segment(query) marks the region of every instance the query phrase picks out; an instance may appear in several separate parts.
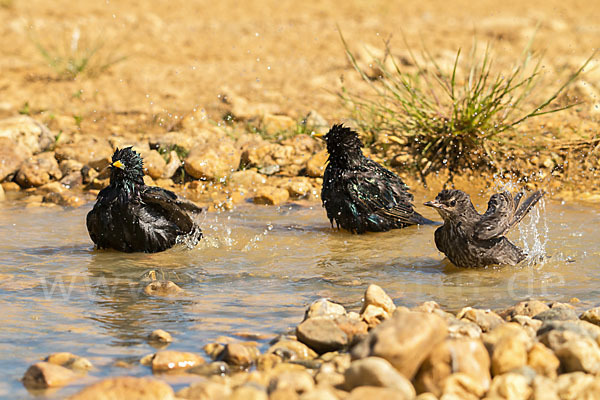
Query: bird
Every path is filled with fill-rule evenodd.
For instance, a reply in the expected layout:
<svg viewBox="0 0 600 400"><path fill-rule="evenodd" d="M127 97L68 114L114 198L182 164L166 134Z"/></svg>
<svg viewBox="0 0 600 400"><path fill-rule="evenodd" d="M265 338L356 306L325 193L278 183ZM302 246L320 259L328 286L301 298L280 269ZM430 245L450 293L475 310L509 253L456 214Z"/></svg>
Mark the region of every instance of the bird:
<svg viewBox="0 0 600 400"><path fill-rule="evenodd" d="M140 252L153 253L166 250L181 242L194 247L203 236L197 221L202 209L191 202L178 198L174 192L157 187L146 185L143 180L143 161L140 155L129 146L120 150L117 148L112 157L112 162L109 166L111 171L109 185L100 191L93 209L87 215L86 224L91 239L99 249L113 249L124 252Z"/></svg>
<svg viewBox="0 0 600 400"><path fill-rule="evenodd" d="M368 232L381 232L418 224L430 224L434 222L425 218L415 211L412 204L413 198L407 185L395 174L364 155L362 151L363 146L357 132L340 124L334 124L326 134L314 135L325 140L328 153L328 163L324 172L321 196L323 207L325 208L332 227L342 228L352 233L361 234Z"/></svg>
<svg viewBox="0 0 600 400"><path fill-rule="evenodd" d="M434 236L436 246L455 266L467 268L482 267L493 265L516 265L525 259L528 254L508 240L504 235L508 230L518 224L544 195L543 190L536 190L521 203L524 192L519 192L513 196L507 191L495 194L489 199L487 211L483 215L479 214L473 205L469 195L460 190L450 189L441 191L433 201L426 202L425 205L436 209L444 221L443 225L436 229Z"/></svg>

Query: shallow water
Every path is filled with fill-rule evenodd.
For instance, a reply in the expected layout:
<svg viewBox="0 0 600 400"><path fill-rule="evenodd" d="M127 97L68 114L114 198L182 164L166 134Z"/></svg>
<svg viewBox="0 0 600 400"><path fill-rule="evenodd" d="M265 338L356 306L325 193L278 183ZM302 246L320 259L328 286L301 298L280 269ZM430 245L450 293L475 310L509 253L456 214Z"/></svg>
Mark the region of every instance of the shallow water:
<svg viewBox="0 0 600 400"><path fill-rule="evenodd" d="M207 214L203 223L205 237L194 250L179 248L156 254L127 254L93 249L85 227L85 215L92 205L78 209L28 208L22 205L0 205L0 398L31 398L19 381L28 366L53 352L68 351L89 358L96 367L87 378L72 386L43 394L42 398L62 398L98 377L113 375L149 375L151 370L136 363L140 357L156 351L144 341L148 333L159 327L171 332L176 341L168 348L201 352L202 346L221 335L233 335L239 332L281 333L296 325L301 320L306 305L320 297L331 298L352 309L360 307L360 297L369 283L376 283L384 288L397 304L411 306L426 300L435 300L447 309L455 311L466 305L499 309L529 297L566 301L576 296L584 307L595 306L600 290L600 271L597 267L600 247L596 232L600 221L600 206L547 202L540 204L539 213L526 218L510 236L515 242L543 256L542 262L511 267L468 270L455 268L446 262L433 245L434 226L416 227L384 233L355 236L331 229L319 204L278 207L242 206L232 212ZM173 298L149 297L142 292L153 270L159 278L172 280L185 290L183 295ZM127 370L113 365L116 360L130 361L133 366ZM186 379L168 378L177 390ZM425 216L439 219L426 209Z"/></svg>

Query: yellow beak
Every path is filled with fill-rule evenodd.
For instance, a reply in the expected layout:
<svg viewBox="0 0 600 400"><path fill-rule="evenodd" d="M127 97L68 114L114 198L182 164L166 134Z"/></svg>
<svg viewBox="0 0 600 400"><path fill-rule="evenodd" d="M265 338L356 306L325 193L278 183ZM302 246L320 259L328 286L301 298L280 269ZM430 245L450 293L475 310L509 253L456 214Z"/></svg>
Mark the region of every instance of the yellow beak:
<svg viewBox="0 0 600 400"><path fill-rule="evenodd" d="M323 139L326 134L327 133L320 133L314 132L310 135L313 137L320 138L318 139Z"/></svg>
<svg viewBox="0 0 600 400"><path fill-rule="evenodd" d="M120 162L122 161L116 160L118 161L116 161L111 165L113 166L120 169L124 169L124 164Z"/></svg>

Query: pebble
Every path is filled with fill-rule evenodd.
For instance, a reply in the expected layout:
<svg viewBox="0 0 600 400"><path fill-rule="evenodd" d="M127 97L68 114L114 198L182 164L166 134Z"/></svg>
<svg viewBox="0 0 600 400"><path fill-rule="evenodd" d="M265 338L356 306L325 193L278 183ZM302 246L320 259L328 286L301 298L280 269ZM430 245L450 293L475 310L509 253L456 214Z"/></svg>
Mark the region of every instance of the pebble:
<svg viewBox="0 0 600 400"><path fill-rule="evenodd" d="M153 281L145 287L144 292L145 294L155 296L166 297L180 294L184 291L180 287L171 281Z"/></svg>
<svg viewBox="0 0 600 400"><path fill-rule="evenodd" d="M322 150L315 154L309 158L306 164L306 171L307 175L314 178L318 177L322 177L324 172L327 161L329 156L326 150Z"/></svg>
<svg viewBox="0 0 600 400"><path fill-rule="evenodd" d="M76 379L78 375L68 368L48 362L39 362L29 367L22 378L22 382L25 387L29 389L43 389L60 387L65 385Z"/></svg>
<svg viewBox="0 0 600 400"><path fill-rule="evenodd" d="M201 356L194 353L169 350L163 350L156 353L151 360L151 364L153 373L159 373L177 371L188 369L205 363L204 359Z"/></svg>
<svg viewBox="0 0 600 400"><path fill-rule="evenodd" d="M340 304L334 303L326 299L322 298L315 301L308 307L305 313L305 320L314 317L320 316L324 316L334 318L339 316L346 315L346 309Z"/></svg>
<svg viewBox="0 0 600 400"><path fill-rule="evenodd" d="M167 343L171 343L173 340L171 334L161 329L156 329L158 330L155 330L149 334L148 339L150 342Z"/></svg>
<svg viewBox="0 0 600 400"><path fill-rule="evenodd" d="M560 321L577 320L579 319L576 313L573 309L569 308L559 307L551 308L535 315L533 319L539 320L543 322L546 321Z"/></svg>
<svg viewBox="0 0 600 400"><path fill-rule="evenodd" d="M415 390L411 382L398 372L387 360L377 357L368 357L363 359L353 361L345 372L344 376L345 380L345 388L349 391L358 386L374 386L391 388L402 393L405 398L413 398L416 394Z"/></svg>
<svg viewBox="0 0 600 400"><path fill-rule="evenodd" d="M520 302L515 305L503 310L497 314L509 322L516 316L524 316L533 317L536 315L549 309L549 307L544 303L540 301L536 300L529 300Z"/></svg>
<svg viewBox="0 0 600 400"><path fill-rule="evenodd" d="M175 396L172 388L166 383L156 380L148 378L126 377L115 377L106 379L85 388L76 394L68 398L68 400L133 400L137 399L152 400L174 400Z"/></svg>
<svg viewBox="0 0 600 400"><path fill-rule="evenodd" d="M277 205L285 203L289 198L289 192L285 189L277 187L271 186L261 186L256 190L256 194L253 198L253 202L256 204Z"/></svg>
<svg viewBox="0 0 600 400"><path fill-rule="evenodd" d="M44 361L77 371L88 371L93 367L90 361L87 359L68 352L62 352L49 355Z"/></svg>
<svg viewBox="0 0 600 400"><path fill-rule="evenodd" d="M349 344L348 336L332 319L326 316L317 316L303 321L296 329L296 334L299 341L305 344L318 353L323 353L342 349Z"/></svg>
<svg viewBox="0 0 600 400"><path fill-rule="evenodd" d="M528 400L532 394L532 390L526 377L516 373L508 373L496 376L495 376L492 382L491 387L486 397L493 398L520 400Z"/></svg>
<svg viewBox="0 0 600 400"><path fill-rule="evenodd" d="M600 307L596 307L585 311L580 317L581 320L600 326Z"/></svg>
<svg viewBox="0 0 600 400"><path fill-rule="evenodd" d="M527 360L527 365L533 369L538 374L554 379L557 377L557 372L561 362L559 360L550 349L540 342L535 342L528 353Z"/></svg>
<svg viewBox="0 0 600 400"><path fill-rule="evenodd" d="M314 382L312 376L305 371L286 371L277 375L270 380L268 387L268 392L272 393L278 390L286 390L290 389L296 393L301 394L311 391L314 387Z"/></svg>
<svg viewBox="0 0 600 400"><path fill-rule="evenodd" d="M48 150L54 144L55 140L53 133L43 124L31 117L24 115L21 115L0 120L0 138L6 138L10 139L16 143L29 150L30 154L36 154Z"/></svg>
<svg viewBox="0 0 600 400"><path fill-rule="evenodd" d="M230 343L225 346L223 352L219 356L222 360L231 365L243 367L247 367L251 365L258 357L260 353L256 346L257 345L250 345L242 343Z"/></svg>
<svg viewBox="0 0 600 400"><path fill-rule="evenodd" d="M16 175L15 180L21 187L25 188L41 186L53 180L59 180L63 176L53 152L45 152L32 157L24 162Z"/></svg>
<svg viewBox="0 0 600 400"><path fill-rule="evenodd" d="M2 181L8 177L14 175L25 161L32 155L31 151L22 145L9 138L0 136L0 181Z"/></svg>
<svg viewBox="0 0 600 400"><path fill-rule="evenodd" d="M363 304L361 311L361 315L369 305L373 305L381 308L390 315L395 311L396 307L393 301L381 287L374 284L370 284L366 290L364 295Z"/></svg>
<svg viewBox="0 0 600 400"><path fill-rule="evenodd" d="M186 172L193 178L199 179L216 181L228 177L231 173L239 168L241 156L240 152L229 139L224 139L208 144L203 144L193 147L185 160L184 167Z"/></svg>
<svg viewBox="0 0 600 400"><path fill-rule="evenodd" d="M353 389L349 396L346 397L345 400L363 400L367 399L386 400L412 400L414 397L405 397L403 393L394 389L386 388L382 387L364 386L360 386Z"/></svg>
<svg viewBox="0 0 600 400"><path fill-rule="evenodd" d="M370 331L367 337L359 342L352 350L352 359L358 359L373 356L381 357L387 360L401 373L407 378L412 379L423 361L434 347L447 336L447 324L443 319L433 314L407 311L400 312L396 311L390 319L382 323Z"/></svg>
<svg viewBox="0 0 600 400"><path fill-rule="evenodd" d="M232 389L226 384L222 382L208 381L204 381L202 382L194 383L188 387L178 391L176 394L177 399L181 398L191 400L214 400L227 399L232 393Z"/></svg>
<svg viewBox="0 0 600 400"><path fill-rule="evenodd" d="M483 332L487 332L504 323L505 321L497 314L491 310L487 310L477 309L470 307L464 307L457 315L457 319L462 319L473 322L479 326Z"/></svg>

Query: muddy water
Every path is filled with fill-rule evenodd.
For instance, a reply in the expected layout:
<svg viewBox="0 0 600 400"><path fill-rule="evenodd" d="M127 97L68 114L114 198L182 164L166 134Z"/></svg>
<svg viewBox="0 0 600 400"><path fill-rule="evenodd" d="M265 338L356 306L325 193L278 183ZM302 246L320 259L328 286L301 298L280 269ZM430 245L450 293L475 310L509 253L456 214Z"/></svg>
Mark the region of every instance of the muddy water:
<svg viewBox="0 0 600 400"><path fill-rule="evenodd" d="M51 352L69 351L89 358L97 368L79 385L44 394L48 398L62 398L96 377L121 374L145 375L151 372L136 362L140 357L154 351L144 340L152 329L162 328L172 333L176 340L171 349L199 351L205 343L220 336L244 332L276 333L285 331L299 322L306 305L320 297L329 297L351 308L358 308L361 295L368 283L378 283L400 304L410 306L426 300L435 300L447 309L456 310L468 304L497 309L528 297L566 301L577 296L586 307L595 305L600 293L599 242L596 229L600 223L600 207L546 201L537 214L529 217L510 235L513 240L544 259L540 262L513 267L472 270L457 269L445 262L432 243L435 227L415 227L386 233L355 236L332 230L319 204L306 204L281 207L242 206L232 212L206 215L203 225L206 239L194 250L175 249L159 254L124 254L93 249L85 227L85 215L91 206L74 209L48 208L26 208L22 205L0 205L0 394L4 398L27 398L31 396L18 381L28 366ZM175 281L185 292L176 298L149 297L142 292L152 271L160 278ZM128 370L114 366L116 359L132 363ZM184 382L170 379L176 388ZM428 209L425 215L438 219Z"/></svg>

